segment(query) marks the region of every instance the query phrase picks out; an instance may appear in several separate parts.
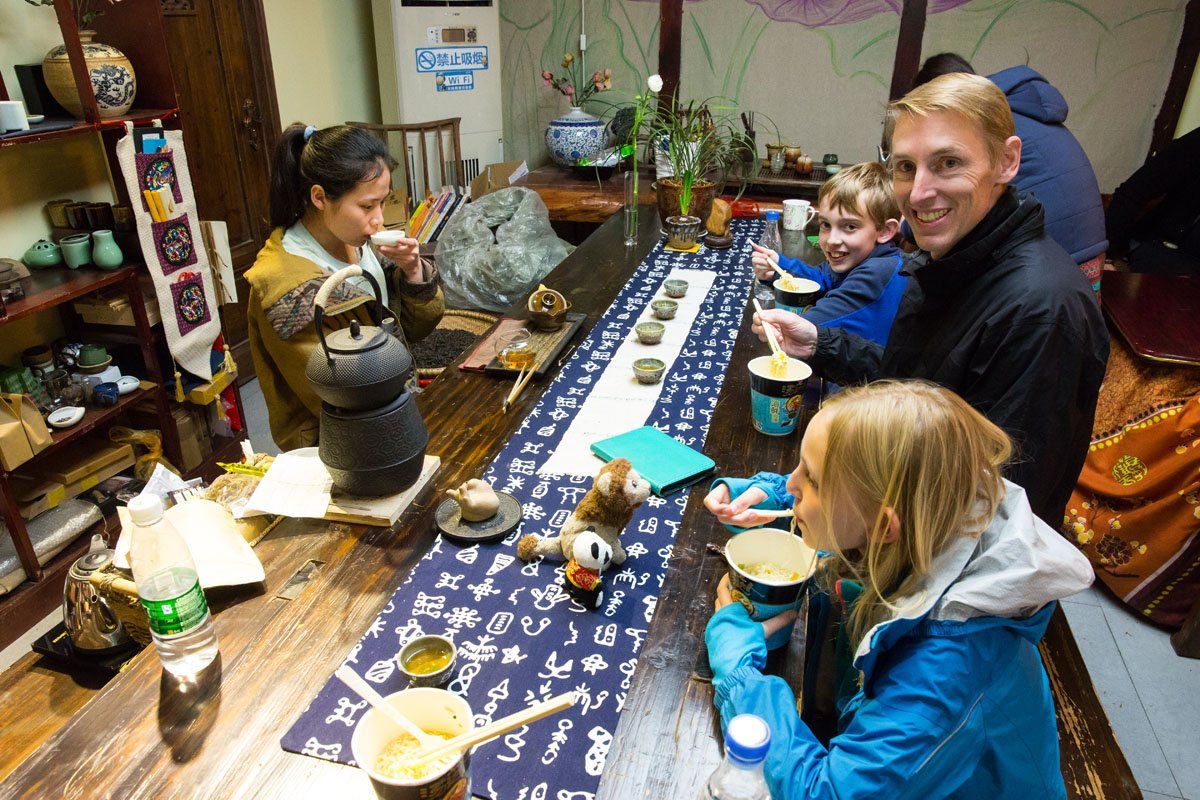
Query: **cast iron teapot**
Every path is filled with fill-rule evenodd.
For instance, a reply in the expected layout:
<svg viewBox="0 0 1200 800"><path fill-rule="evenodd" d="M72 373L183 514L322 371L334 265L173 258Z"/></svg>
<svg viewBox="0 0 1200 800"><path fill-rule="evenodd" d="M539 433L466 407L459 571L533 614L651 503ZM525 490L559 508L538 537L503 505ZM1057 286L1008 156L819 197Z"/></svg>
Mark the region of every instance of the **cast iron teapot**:
<svg viewBox="0 0 1200 800"><path fill-rule="evenodd" d="M319 398L332 406L351 411L361 411L380 407L391 402L402 392L414 366L413 359L406 346L394 334L396 322L393 318L383 319L383 304L380 289L374 277L356 264L339 270L330 276L321 287L315 300L314 318L320 346L312 351L305 373ZM376 301L371 310L374 325L362 326L355 320L349 326L325 335L323 323L325 308L333 291L348 278L365 276L374 290Z"/></svg>

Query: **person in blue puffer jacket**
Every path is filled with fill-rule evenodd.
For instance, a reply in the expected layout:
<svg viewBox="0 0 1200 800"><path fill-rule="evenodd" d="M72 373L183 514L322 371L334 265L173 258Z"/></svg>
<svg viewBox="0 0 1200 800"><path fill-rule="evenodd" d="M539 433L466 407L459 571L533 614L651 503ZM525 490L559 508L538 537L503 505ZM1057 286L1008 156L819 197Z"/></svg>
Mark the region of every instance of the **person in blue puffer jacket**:
<svg viewBox="0 0 1200 800"><path fill-rule="evenodd" d="M1046 233L1068 251L1096 289L1108 244L1105 225L1105 214L1095 173L1084 150L1065 124L1069 106L1060 91L1029 66L1020 65L986 76L1005 93L1013 113L1016 132L1022 144L1020 169L1013 183L1018 190L1032 193L1043 206ZM940 53L927 59L913 81L916 87L940 75L955 72L975 73L972 65L956 53Z"/></svg>
<svg viewBox="0 0 1200 800"><path fill-rule="evenodd" d="M878 163L870 162L853 165L837 173L822 185L817 201L820 247L827 260L816 267L752 242L752 264L758 279L771 280L780 272L815 281L825 294L802 315L816 325L840 328L885 346L908 279L901 272L904 254L895 243L901 223L901 216L886 169Z"/></svg>
<svg viewBox="0 0 1200 800"><path fill-rule="evenodd" d="M825 554L816 570L816 587L830 595L843 583L857 580L862 589L843 618L842 628L853 654L850 695L839 704L837 734L824 746L798 715L796 699L783 678L764 675L767 634L790 624L794 611L758 623L724 580L705 634L717 704L723 723L740 713L755 713L771 725L771 742L764 770L773 800L958 799L1020 800L1065 798L1053 699L1037 648L1058 600L1087 588L1093 579L1088 560L1032 512L1023 489L1001 478L1000 467L1012 452L1005 433L947 389L923 382L882 382L847 390L829 401L811 421L801 446L800 463L787 482L805 541Z"/></svg>

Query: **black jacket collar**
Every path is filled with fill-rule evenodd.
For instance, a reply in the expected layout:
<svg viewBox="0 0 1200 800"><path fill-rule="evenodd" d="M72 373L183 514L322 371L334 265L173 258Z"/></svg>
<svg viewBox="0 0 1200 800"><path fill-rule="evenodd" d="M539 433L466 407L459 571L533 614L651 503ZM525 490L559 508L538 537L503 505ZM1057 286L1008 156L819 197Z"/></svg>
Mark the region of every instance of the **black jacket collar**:
<svg viewBox="0 0 1200 800"><path fill-rule="evenodd" d="M1014 188L1009 186L977 226L961 240L941 259L934 260L927 251L921 250L911 256L904 272L916 279L925 295L931 297L955 294L972 283L996 264L1002 245L1004 252L1021 241L1041 235L1043 228L1042 205L1028 193L1018 196Z"/></svg>

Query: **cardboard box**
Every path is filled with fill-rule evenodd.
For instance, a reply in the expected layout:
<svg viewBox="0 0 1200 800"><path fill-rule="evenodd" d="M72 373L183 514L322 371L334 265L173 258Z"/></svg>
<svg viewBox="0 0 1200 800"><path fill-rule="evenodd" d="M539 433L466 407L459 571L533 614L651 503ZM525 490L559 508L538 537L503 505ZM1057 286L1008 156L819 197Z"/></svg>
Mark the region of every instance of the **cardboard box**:
<svg viewBox="0 0 1200 800"><path fill-rule="evenodd" d="M59 482L69 489L74 485L78 485L79 491L85 490L119 471L109 469L114 463L126 463L127 467L133 463L133 450L130 445L113 443L104 438L91 437L33 463L22 472Z"/></svg>
<svg viewBox="0 0 1200 800"><path fill-rule="evenodd" d="M131 327L135 325L133 309L127 296L122 294L101 294L84 297L74 302L73 307L85 324L109 325ZM151 325L157 324L162 318L157 300L152 291L150 295L144 295L144 299L148 318Z"/></svg>
<svg viewBox="0 0 1200 800"><path fill-rule="evenodd" d="M406 227L409 218L407 193L404 187L398 187L393 190L383 202L383 224L385 229L397 229Z"/></svg>
<svg viewBox="0 0 1200 800"><path fill-rule="evenodd" d="M527 164L524 160L502 162L488 165L481 172L470 184L469 198L475 200L499 189L506 188L514 182L526 176L529 172Z"/></svg>

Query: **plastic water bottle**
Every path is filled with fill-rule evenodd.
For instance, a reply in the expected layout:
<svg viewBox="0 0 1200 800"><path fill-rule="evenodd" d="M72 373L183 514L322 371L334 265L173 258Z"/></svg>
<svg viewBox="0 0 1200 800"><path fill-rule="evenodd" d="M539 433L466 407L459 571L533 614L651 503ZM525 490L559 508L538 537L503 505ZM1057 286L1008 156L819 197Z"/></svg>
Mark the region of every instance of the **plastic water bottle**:
<svg viewBox="0 0 1200 800"><path fill-rule="evenodd" d="M760 244L764 247L772 250L778 253L781 248L781 239L779 229L781 212L777 210L768 210L764 212L765 220L765 225ZM769 280L755 279L754 296L764 308L773 308L775 304L775 296L772 283L779 276L778 272Z"/></svg>
<svg viewBox="0 0 1200 800"><path fill-rule="evenodd" d="M189 549L177 530L164 517L162 499L152 495L139 495L127 504L133 526L130 561L136 586L143 606L147 612L151 633L164 669L178 677L186 679L194 676L214 660L219 650L214 627Z"/></svg>
<svg viewBox="0 0 1200 800"><path fill-rule="evenodd" d="M725 759L710 777L699 795L700 800L769 800L770 794L763 773L763 764L770 744L771 734L769 726L762 718L752 714L742 714L731 719L725 731Z"/></svg>

